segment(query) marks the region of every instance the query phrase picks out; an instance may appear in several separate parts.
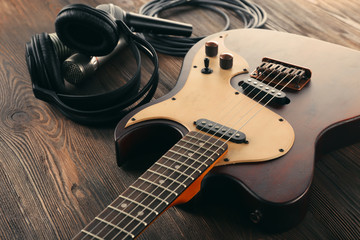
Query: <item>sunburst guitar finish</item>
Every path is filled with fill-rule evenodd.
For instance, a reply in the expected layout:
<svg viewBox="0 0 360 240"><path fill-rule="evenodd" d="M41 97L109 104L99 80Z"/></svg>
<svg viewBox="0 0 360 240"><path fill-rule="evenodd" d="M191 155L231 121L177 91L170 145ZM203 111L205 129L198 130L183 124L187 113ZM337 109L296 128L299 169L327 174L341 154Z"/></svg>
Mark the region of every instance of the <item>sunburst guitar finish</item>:
<svg viewBox="0 0 360 240"><path fill-rule="evenodd" d="M241 204L244 210L243 214L254 223L273 230L288 228L298 223L305 216L314 169L314 160L327 151L359 140L360 133L359 100L360 52L317 40L290 34L265 30L243 29L214 34L196 44L185 57L177 85L170 93L133 111L120 121L115 131L116 148L119 165L141 158L147 162L152 163L180 139L189 132L197 132L222 141L227 144L228 150L215 166L202 180L200 196L207 196L215 191L228 191L229 195ZM311 75L311 79L304 79L304 85L298 86L301 81L289 84L293 88L288 88L286 83L277 84L282 78L276 76L276 72L292 72L288 69L282 70L281 66L270 76L260 76L264 68L259 67L263 60L275 59L286 67L295 66L295 70ZM283 93L290 100L284 104L273 103L268 97L263 99L253 92L245 90L242 84L251 79ZM246 135L246 141L237 143L219 135L215 136L211 133L196 126L195 122L200 119L207 119L213 123L225 128L224 133L230 129ZM218 55L208 57L205 52L205 43L211 41L218 42ZM219 56L224 53L233 56L233 65L229 68L220 67ZM207 67L213 71L207 74L203 72L205 58L209 58ZM270 68L271 64L264 64Z"/></svg>

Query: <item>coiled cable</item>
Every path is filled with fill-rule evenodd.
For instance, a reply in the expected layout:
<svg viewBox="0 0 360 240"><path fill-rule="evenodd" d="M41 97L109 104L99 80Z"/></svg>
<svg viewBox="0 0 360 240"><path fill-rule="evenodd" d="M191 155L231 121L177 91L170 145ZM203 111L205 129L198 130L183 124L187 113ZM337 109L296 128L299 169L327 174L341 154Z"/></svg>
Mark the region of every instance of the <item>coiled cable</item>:
<svg viewBox="0 0 360 240"><path fill-rule="evenodd" d="M140 14L156 17L158 17L159 13L165 10L182 6L193 6L208 9L217 13L225 20L225 24L222 30L223 31L229 30L230 26L230 19L226 12L222 9L226 9L235 12L240 18L244 24L244 28L258 28L263 26L267 19L267 15L264 9L256 4L246 0L152 0L141 7L139 11ZM199 37L180 37L165 35L158 35L145 33L141 35L150 42L157 51L166 54L176 56L184 56L191 47L205 36Z"/></svg>

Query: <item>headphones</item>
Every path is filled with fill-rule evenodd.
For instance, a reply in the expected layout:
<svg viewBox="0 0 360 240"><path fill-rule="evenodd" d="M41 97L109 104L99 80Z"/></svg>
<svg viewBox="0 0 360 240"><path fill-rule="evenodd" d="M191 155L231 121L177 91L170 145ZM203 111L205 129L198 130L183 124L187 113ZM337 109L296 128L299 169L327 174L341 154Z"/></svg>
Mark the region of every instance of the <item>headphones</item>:
<svg viewBox="0 0 360 240"><path fill-rule="evenodd" d="M58 14L55 24L56 34L43 33L34 35L26 45L25 57L32 82L33 91L36 98L50 103L56 107L67 117L76 122L83 124L97 124L117 121L127 113L136 107L150 101L154 94L158 83L158 59L154 48L145 40L139 37L132 32L124 21L126 13L118 7L111 4L104 4L94 8L81 4L73 4L65 7ZM105 56L112 53L118 44L120 39L126 41L127 45L131 50L137 63L136 73L122 86L114 90L100 94L76 95L66 88L61 68L62 61L74 53L79 53L88 56ZM145 85L140 88L141 72L141 60L140 51L144 52L151 60L154 66L153 73Z"/></svg>

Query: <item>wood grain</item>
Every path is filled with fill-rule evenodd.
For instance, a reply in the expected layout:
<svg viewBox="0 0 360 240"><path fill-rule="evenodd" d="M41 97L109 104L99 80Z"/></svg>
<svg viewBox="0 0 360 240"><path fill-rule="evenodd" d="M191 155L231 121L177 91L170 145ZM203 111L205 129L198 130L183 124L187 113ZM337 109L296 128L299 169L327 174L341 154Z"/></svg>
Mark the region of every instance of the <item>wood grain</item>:
<svg viewBox="0 0 360 240"><path fill-rule="evenodd" d="M33 95L24 56L24 45L34 33L55 31L53 23L57 14L64 5L81 2L94 6L108 1L92 0L72 1L9 0L0 2L0 194L0 239L69 239L90 221L140 175L141 171L118 168L116 164L113 137L114 126L105 126L98 128L82 126L68 120L57 110L47 104L36 99ZM300 225L284 233L265 233L247 224L241 217L238 211L227 206L227 198L212 207L197 211L187 211L181 208L172 208L160 217L139 239L222 239L360 239L360 160L360 143L326 154L316 165L312 198L308 214ZM269 1L253 0L268 11L269 19L265 28L289 32L312 37L360 50L360 6L357 0L277 0ZM185 11L173 18L183 19L195 25L195 35L209 34L222 29L221 19L216 16L210 17L212 13L197 9L190 12ZM174 86L182 63L182 58L159 54L160 66L160 85L155 97L161 97ZM136 11L146 0L117 0L112 3L119 5L126 10ZM101 73L108 72L115 78L110 68L117 68L126 57L119 57L111 65L104 68ZM241 27L241 22L232 17L232 28ZM129 76L126 72L120 71L123 77Z"/></svg>

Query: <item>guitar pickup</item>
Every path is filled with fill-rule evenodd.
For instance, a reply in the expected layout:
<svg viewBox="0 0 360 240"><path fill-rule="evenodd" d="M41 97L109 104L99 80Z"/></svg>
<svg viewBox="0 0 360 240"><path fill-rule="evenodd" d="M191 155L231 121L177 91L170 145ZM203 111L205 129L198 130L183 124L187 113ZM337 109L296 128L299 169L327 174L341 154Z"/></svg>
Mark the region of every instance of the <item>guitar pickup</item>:
<svg viewBox="0 0 360 240"><path fill-rule="evenodd" d="M250 79L243 81L239 82L239 86L241 86L242 87L244 92L248 94L249 96L253 96L257 99L260 99L261 101L274 103L278 104L283 105L290 103L290 100L283 91L277 89L263 82L256 79Z"/></svg>
<svg viewBox="0 0 360 240"><path fill-rule="evenodd" d="M216 136L235 143L247 143L246 136L245 134L237 130L230 128L218 123L211 121L207 119L200 119L194 122L194 123L199 130Z"/></svg>

